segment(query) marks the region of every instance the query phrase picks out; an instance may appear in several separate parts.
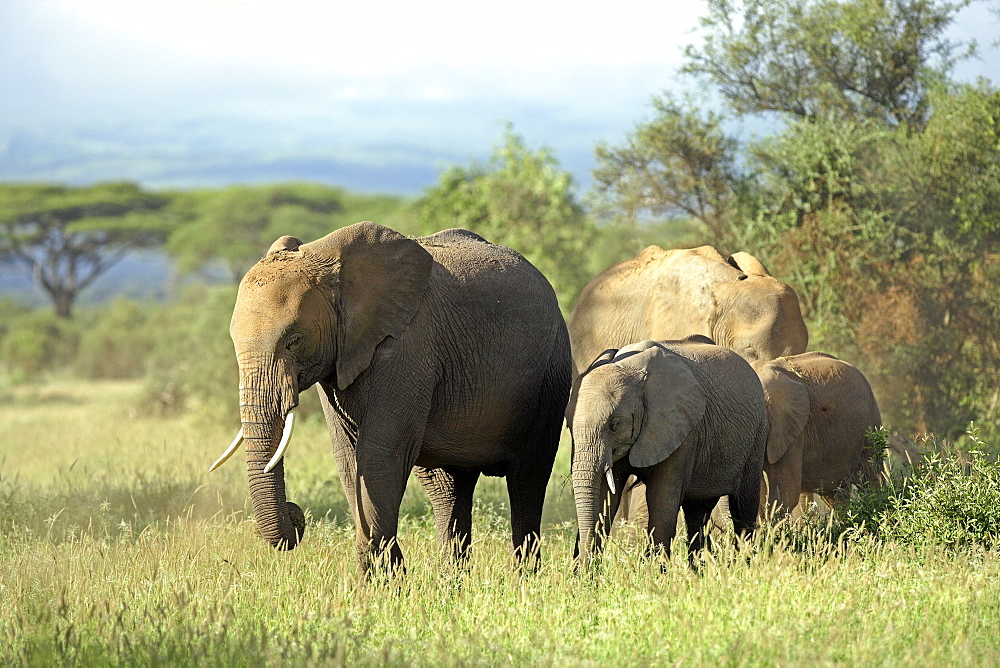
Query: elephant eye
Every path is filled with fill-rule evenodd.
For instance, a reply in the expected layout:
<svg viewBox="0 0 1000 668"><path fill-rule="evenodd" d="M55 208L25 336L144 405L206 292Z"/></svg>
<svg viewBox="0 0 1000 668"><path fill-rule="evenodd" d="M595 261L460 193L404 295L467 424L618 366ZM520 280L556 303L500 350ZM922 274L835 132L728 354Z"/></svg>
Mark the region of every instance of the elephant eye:
<svg viewBox="0 0 1000 668"><path fill-rule="evenodd" d="M613 416L608 423L608 427L611 432L616 432L621 427L622 419L620 416Z"/></svg>
<svg viewBox="0 0 1000 668"><path fill-rule="evenodd" d="M290 351L294 351L298 348L303 336L301 333L296 333L290 335L286 340L286 349Z"/></svg>

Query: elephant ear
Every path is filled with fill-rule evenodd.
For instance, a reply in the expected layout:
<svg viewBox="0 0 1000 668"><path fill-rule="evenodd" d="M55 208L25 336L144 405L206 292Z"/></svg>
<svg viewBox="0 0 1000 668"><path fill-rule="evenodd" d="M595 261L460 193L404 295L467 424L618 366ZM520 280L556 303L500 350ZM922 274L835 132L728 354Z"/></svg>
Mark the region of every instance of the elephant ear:
<svg viewBox="0 0 1000 668"><path fill-rule="evenodd" d="M766 267L754 256L743 251L732 254L728 259L729 263L743 272L748 275L771 276Z"/></svg>
<svg viewBox="0 0 1000 668"><path fill-rule="evenodd" d="M565 416L567 421L567 425L572 428L577 403L579 396L579 389L584 379L590 372L596 368L612 362L617 350L615 349L607 349L598 356L580 376L575 379L572 388L565 412Z"/></svg>
<svg viewBox="0 0 1000 668"><path fill-rule="evenodd" d="M704 390L689 368L687 360L676 353L656 344L632 355L622 361L620 365L645 369L644 418L640 433L628 454L630 465L637 467L648 467L663 461L676 451L704 416L707 401Z"/></svg>
<svg viewBox="0 0 1000 668"><path fill-rule="evenodd" d="M798 442L804 430L809 417L810 405L808 389L805 383L792 377L773 363L767 363L757 370L764 391L768 421L768 437L766 449L767 461L772 464L780 460L794 443Z"/></svg>
<svg viewBox="0 0 1000 668"><path fill-rule="evenodd" d="M618 352L618 349L611 348L602 352L589 366L585 372L586 373L596 368L612 361Z"/></svg>
<svg viewBox="0 0 1000 668"><path fill-rule="evenodd" d="M297 251L302 244L302 240L290 235L285 235L276 240L269 248L266 254L268 256L280 251Z"/></svg>
<svg viewBox="0 0 1000 668"><path fill-rule="evenodd" d="M429 282L433 261L431 255L418 243L390 229L371 222L361 222L338 230L323 238L303 246L302 250L307 257L327 265L335 276L334 303L340 320L336 333L338 354L336 371L338 389L345 389L370 365L377 346L387 337L398 337L416 314Z"/></svg>

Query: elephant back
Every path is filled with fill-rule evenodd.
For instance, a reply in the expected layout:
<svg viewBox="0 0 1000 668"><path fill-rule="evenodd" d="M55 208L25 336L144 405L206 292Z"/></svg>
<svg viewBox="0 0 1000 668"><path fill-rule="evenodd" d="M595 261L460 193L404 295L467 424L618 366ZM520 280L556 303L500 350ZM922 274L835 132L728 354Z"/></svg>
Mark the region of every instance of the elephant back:
<svg viewBox="0 0 1000 668"><path fill-rule="evenodd" d="M417 241L426 247L431 246L444 246L460 244L472 242L489 243L485 238L469 230L461 228L450 228L421 238Z"/></svg>
<svg viewBox="0 0 1000 668"><path fill-rule="evenodd" d="M787 285L767 275L745 272L711 246L667 250L651 245L634 258L612 266L593 279L584 289L568 321L576 368L579 373L604 349L620 347L642 339L663 340L679 339L694 334L709 336L721 345L735 349L748 359L765 356L770 359L784 352L804 352L807 336L796 296ZM738 320L748 318L758 321L766 332L752 332L752 342L740 340L735 332L739 327ZM740 348L759 345L758 340L781 343L755 356ZM792 343L784 344L785 328L791 333ZM736 254L748 264L752 255ZM777 336L770 336L771 327L781 330ZM792 292L790 300L783 291Z"/></svg>

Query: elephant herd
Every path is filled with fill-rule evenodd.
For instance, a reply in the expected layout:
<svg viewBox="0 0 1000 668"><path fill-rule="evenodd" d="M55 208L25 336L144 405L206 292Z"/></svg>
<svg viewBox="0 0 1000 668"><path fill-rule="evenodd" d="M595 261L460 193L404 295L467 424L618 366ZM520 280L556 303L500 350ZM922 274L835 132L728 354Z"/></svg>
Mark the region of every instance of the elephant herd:
<svg viewBox="0 0 1000 668"><path fill-rule="evenodd" d="M600 545L620 505L645 504L653 548L668 550L683 507L692 551L701 548L704 525L720 498L727 495L734 528L742 535L753 531L764 502L788 513L805 491L840 500L853 483L879 478L866 456L866 429L881 422L868 381L852 366L824 353L806 352L808 335L795 293L746 252L725 258L712 247L666 251L654 246L598 275L585 289L567 322L563 317L547 278L516 252L456 228L413 239L371 222L361 222L307 244L288 236L278 239L241 281L230 328L239 366L240 432L212 470L244 446L254 520L267 543L285 550L297 546L306 530L303 511L286 498L283 469L299 394L315 384L320 395L337 466L355 524L358 567L367 572L384 558L389 569L401 568L403 557L396 537L400 503L411 471L430 497L438 539L462 561L471 545L473 494L480 475L505 477L510 501L512 545L518 560L537 558L543 501L565 420L573 440L572 477L579 527L578 556L585 562Z"/></svg>

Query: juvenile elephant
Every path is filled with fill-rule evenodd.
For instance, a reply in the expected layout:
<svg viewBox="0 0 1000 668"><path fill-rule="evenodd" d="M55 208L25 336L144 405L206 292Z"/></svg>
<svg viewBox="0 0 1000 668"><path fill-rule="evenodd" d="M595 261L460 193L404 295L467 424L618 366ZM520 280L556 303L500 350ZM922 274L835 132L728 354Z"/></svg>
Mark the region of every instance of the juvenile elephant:
<svg viewBox="0 0 1000 668"><path fill-rule="evenodd" d="M867 379L857 368L828 354L817 352L779 358L756 366L766 400L769 429L764 470L767 475L767 505L774 505L778 514L788 514L798 505L800 494L817 493L835 507L845 502L851 485L859 483L881 484L882 472L874 462L865 430L881 425L880 411Z"/></svg>
<svg viewBox="0 0 1000 668"><path fill-rule="evenodd" d="M643 342L603 352L575 382L566 413L573 441L572 478L579 528L578 554L585 564L594 550L598 550L617 510L626 478L632 474L645 484L649 511L647 526L655 549L667 551L675 534L679 508L684 508L691 554L703 547L703 528L720 497L729 494L734 528L741 536L753 532L760 500L761 471L767 434L763 391L751 366L732 351L713 344L707 337L695 336L681 341Z"/></svg>
<svg viewBox="0 0 1000 668"><path fill-rule="evenodd" d="M412 468L429 495L440 541L453 541L457 556L463 556L470 543L473 492L480 475L507 476L513 545L520 556L536 550L545 490L555 456L571 380L571 360L567 331L552 288L544 277L515 251L490 243L469 231L453 229L415 240L369 221L347 226L309 244L282 236L241 281L230 330L239 364L242 430L216 467L245 440L253 512L260 531L271 545L290 550L300 541L305 527L301 509L286 500L282 460L299 392L318 384L341 479L355 520L358 563L364 571L387 549L391 568L402 566L402 554L396 542L399 505Z"/></svg>
<svg viewBox="0 0 1000 668"><path fill-rule="evenodd" d="M758 259L743 251L725 258L713 247L667 250L651 245L634 258L614 265L593 279L584 289L568 320L576 373L580 373L601 351L645 339L657 340L678 339L694 334L706 335L719 345L732 349L751 363L806 351L808 334L801 312L797 295L791 287L773 277ZM638 518L645 515L644 488L630 483L622 499L622 519Z"/></svg>

